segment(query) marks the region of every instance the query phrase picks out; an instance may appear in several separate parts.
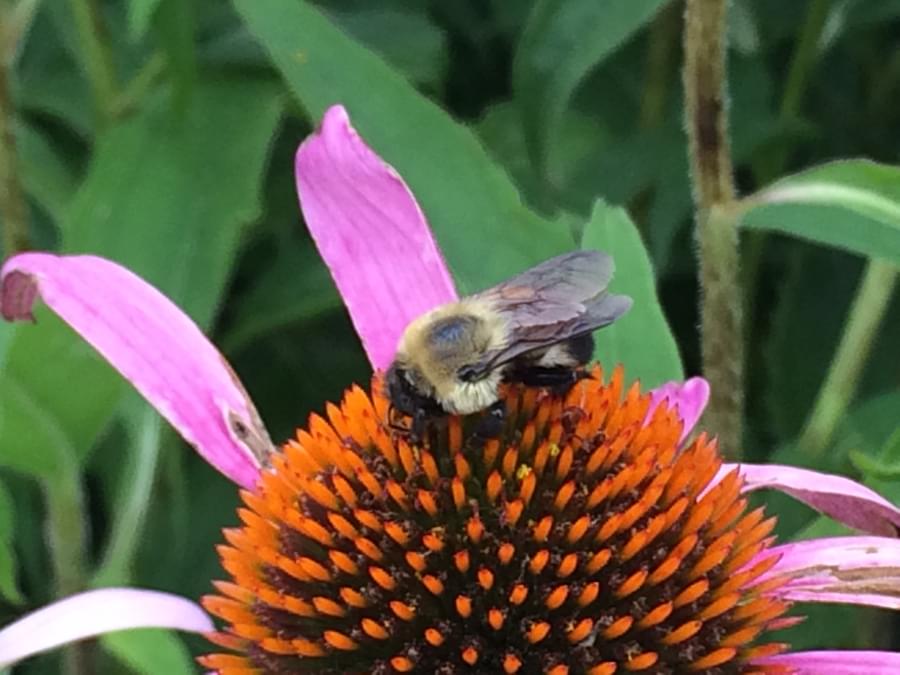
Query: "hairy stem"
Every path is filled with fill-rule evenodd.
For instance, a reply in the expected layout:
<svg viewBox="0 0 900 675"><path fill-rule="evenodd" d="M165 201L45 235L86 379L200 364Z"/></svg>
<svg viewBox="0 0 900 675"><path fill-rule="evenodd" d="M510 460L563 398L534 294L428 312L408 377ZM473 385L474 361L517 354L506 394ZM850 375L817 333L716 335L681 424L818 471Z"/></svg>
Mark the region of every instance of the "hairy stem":
<svg viewBox="0 0 900 675"><path fill-rule="evenodd" d="M96 114L101 125L107 125L114 117L117 97L117 85L113 61L98 7L95 0L70 0L75 26L78 34L83 64L92 92Z"/></svg>
<svg viewBox="0 0 900 675"><path fill-rule="evenodd" d="M842 337L804 429L798 441L799 449L812 456L817 456L829 445L838 424L845 414L856 392L862 371L870 353L878 328L887 309L897 281L898 271L896 267L885 261L870 259L852 304Z"/></svg>
<svg viewBox="0 0 900 675"><path fill-rule="evenodd" d="M27 204L20 181L18 152L15 134L15 113L11 89L12 55L15 49L6 41L15 39L13 35L7 33L5 27L0 32L0 221L3 229L2 234L3 255L7 257L13 254L30 248Z"/></svg>
<svg viewBox="0 0 900 675"><path fill-rule="evenodd" d="M706 415L707 426L718 435L723 449L733 457L739 457L741 452L743 413L743 382L742 298L739 273L737 219L734 207L735 193L728 129L726 73L726 26L727 0L688 0L686 5L683 74L692 186L695 204L700 274L702 359L704 374L711 384L711 396Z"/></svg>

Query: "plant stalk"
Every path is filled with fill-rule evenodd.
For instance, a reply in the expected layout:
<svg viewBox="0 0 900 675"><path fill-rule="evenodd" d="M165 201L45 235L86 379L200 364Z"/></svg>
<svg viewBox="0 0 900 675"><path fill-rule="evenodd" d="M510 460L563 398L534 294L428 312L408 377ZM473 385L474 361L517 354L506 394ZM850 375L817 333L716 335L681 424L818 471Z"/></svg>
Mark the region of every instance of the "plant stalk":
<svg viewBox="0 0 900 675"><path fill-rule="evenodd" d="M783 123L796 118L806 91L809 77L816 59L820 41L830 6L830 0L809 0L805 17L793 50L779 110L779 121ZM755 291L769 233L763 230L749 232L743 253L743 277L747 295L747 325L752 327L755 311ZM790 149L783 143L769 150L754 163L755 179L758 187L778 178L788 162Z"/></svg>
<svg viewBox="0 0 900 675"><path fill-rule="evenodd" d="M16 253L30 248L27 202L20 181L18 149L15 134L15 108L12 98L11 83L13 47L5 43L15 37L0 29L0 221L2 221L2 235L3 255L7 257Z"/></svg>
<svg viewBox="0 0 900 675"><path fill-rule="evenodd" d="M78 34L83 64L92 92L97 119L101 126L107 125L114 118L118 94L118 88L112 55L107 40L99 9L95 0L70 0L76 30Z"/></svg>
<svg viewBox="0 0 900 675"><path fill-rule="evenodd" d="M842 337L809 417L798 441L798 447L810 457L818 457L829 445L838 424L844 416L856 392L862 372L872 348L879 326L888 307L897 281L898 269L886 261L870 259L851 306Z"/></svg>
<svg viewBox="0 0 900 675"><path fill-rule="evenodd" d="M711 386L711 395L704 422L718 436L721 446L733 459L741 456L744 386L742 316L742 297L739 270L737 211L734 207L735 193L728 127L726 60L726 30L727 0L686 0L683 83L685 91L685 111L693 195L695 204L700 273L702 358L703 371Z"/></svg>
<svg viewBox="0 0 900 675"><path fill-rule="evenodd" d="M47 509L46 534L55 580L55 597L62 598L84 590L86 585L86 537L85 530L87 519L83 494L77 466L65 466L51 478L45 479L44 488ZM82 645L73 645L63 650L62 661L64 675L86 675L94 670L90 667L88 651Z"/></svg>

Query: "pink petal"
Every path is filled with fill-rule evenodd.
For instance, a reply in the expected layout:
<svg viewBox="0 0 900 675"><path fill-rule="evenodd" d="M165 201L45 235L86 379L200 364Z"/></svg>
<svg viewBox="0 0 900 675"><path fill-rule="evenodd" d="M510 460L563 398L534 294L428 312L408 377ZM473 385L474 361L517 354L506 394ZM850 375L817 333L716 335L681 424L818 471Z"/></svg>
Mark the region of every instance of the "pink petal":
<svg viewBox="0 0 900 675"><path fill-rule="evenodd" d="M161 293L128 270L108 260L92 256L60 256L44 253L25 253L9 259L0 271L0 312L6 320L32 319L31 308L37 295L118 370L152 404L209 463L243 487L253 487L261 465L271 449L271 442L249 397L225 360L190 319Z"/></svg>
<svg viewBox="0 0 900 675"><path fill-rule="evenodd" d="M777 596L800 602L824 602L858 604L900 610L900 540L884 537L851 536L808 540L776 546L766 552L779 555L780 559L765 577L789 574L793 579L776 591Z"/></svg>
<svg viewBox="0 0 900 675"><path fill-rule="evenodd" d="M713 483L738 466L745 481L744 491L747 492L763 488L773 488L789 495L837 521L866 533L891 537L897 536L900 531L900 510L871 489L845 477L784 465L724 464Z"/></svg>
<svg viewBox="0 0 900 675"><path fill-rule="evenodd" d="M374 369L385 369L392 361L400 336L410 321L430 309L458 298L449 270L414 197L398 173L369 148L350 124L346 110L338 105L327 110L320 129L304 141L298 150L295 163L297 188L304 217L321 255L329 267Z"/></svg>
<svg viewBox="0 0 900 675"><path fill-rule="evenodd" d="M105 588L75 595L51 604L33 612L0 630L0 669L29 656L75 641L114 631L137 628L167 628L200 633L213 630L212 621L198 605L181 597L161 592L122 588Z"/></svg>
<svg viewBox="0 0 900 675"><path fill-rule="evenodd" d="M895 675L900 672L900 653L883 651L843 650L819 651L795 652L754 660L754 664L763 665L783 665L789 667L794 675Z"/></svg>
<svg viewBox="0 0 900 675"><path fill-rule="evenodd" d="M708 382L703 377L692 377L684 382L670 381L650 391L651 403L645 418L649 420L652 414L661 402L666 401L670 407L674 405L683 424L681 439L682 441L690 434L704 410L708 402L710 391Z"/></svg>

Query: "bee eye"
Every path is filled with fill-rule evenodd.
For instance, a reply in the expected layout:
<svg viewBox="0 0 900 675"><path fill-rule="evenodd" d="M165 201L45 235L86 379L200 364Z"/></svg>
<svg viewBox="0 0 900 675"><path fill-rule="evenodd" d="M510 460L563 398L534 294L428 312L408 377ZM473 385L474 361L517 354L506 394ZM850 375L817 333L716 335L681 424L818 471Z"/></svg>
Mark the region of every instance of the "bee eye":
<svg viewBox="0 0 900 675"><path fill-rule="evenodd" d="M472 382L478 379L479 372L474 365L467 365L460 367L457 371L458 378L464 382Z"/></svg>

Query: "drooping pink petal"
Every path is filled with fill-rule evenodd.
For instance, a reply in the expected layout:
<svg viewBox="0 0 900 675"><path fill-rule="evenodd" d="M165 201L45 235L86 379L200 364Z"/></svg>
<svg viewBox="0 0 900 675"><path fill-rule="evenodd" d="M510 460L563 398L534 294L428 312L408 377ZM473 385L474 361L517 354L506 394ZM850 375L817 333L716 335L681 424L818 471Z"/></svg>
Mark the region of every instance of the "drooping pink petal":
<svg viewBox="0 0 900 675"><path fill-rule="evenodd" d="M682 441L690 434L704 410L708 402L710 391L708 382L703 377L693 377L683 382L671 381L651 390L651 402L645 418L647 420L651 419L652 414L662 401L667 401L669 406L675 407L683 424L681 439Z"/></svg>
<svg viewBox="0 0 900 675"><path fill-rule="evenodd" d="M767 552L780 556L778 562L762 579L787 574L793 578L776 592L781 597L800 602L824 602L858 604L900 610L900 540L884 537L852 536L806 540L773 547Z"/></svg>
<svg viewBox="0 0 900 675"><path fill-rule="evenodd" d="M326 112L319 130L304 141L298 150L295 163L297 188L304 217L322 257L328 265L371 363L375 369L385 369L392 361L400 336L409 322L426 311L458 298L450 273L421 210L409 189L397 172L369 148L351 125L346 110L338 104Z"/></svg>
<svg viewBox="0 0 900 675"><path fill-rule="evenodd" d="M757 659L753 664L764 665L784 665L795 675L895 675L900 672L900 653L883 651L845 650L817 651L795 652Z"/></svg>
<svg viewBox="0 0 900 675"><path fill-rule="evenodd" d="M0 271L0 312L6 320L32 319L32 305L37 296L110 362L180 433L211 464L241 486L253 488L260 468L271 448L271 442L250 399L227 362L191 320L165 296L130 271L106 259L93 256L61 256L45 253L25 253L9 259Z"/></svg>
<svg viewBox="0 0 900 675"><path fill-rule="evenodd" d="M184 598L163 592L123 588L107 588L85 592L69 597L39 609L0 630L0 669L29 656L75 641L114 631L136 628L167 628L200 633L213 630L213 623L200 606Z"/></svg>
<svg viewBox="0 0 900 675"><path fill-rule="evenodd" d="M900 532L900 510L895 506L872 490L850 479L840 476L790 466L770 464L760 465L745 464L723 464L712 484L737 466L745 481L744 492L765 488L776 489L789 495L837 521L866 533L895 538Z"/></svg>

